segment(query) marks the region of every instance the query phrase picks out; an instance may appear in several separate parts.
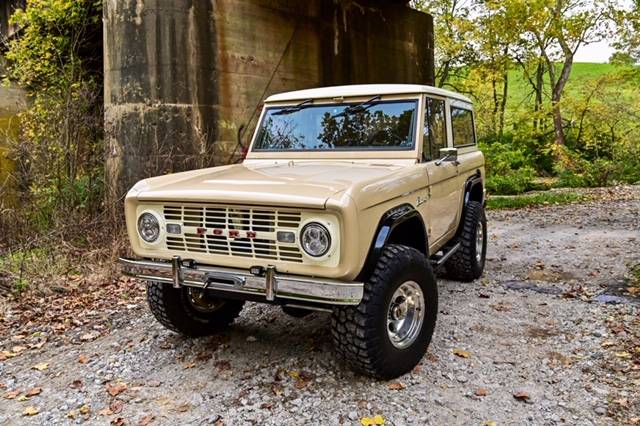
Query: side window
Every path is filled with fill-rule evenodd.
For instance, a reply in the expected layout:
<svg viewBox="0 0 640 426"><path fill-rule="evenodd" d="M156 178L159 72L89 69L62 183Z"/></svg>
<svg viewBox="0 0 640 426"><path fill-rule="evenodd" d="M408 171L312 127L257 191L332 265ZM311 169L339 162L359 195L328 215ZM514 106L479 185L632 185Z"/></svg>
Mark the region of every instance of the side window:
<svg viewBox="0 0 640 426"><path fill-rule="evenodd" d="M473 145L475 144L475 137L472 113L470 110L453 107L451 109L451 121L453 133L453 141L454 147Z"/></svg>
<svg viewBox="0 0 640 426"><path fill-rule="evenodd" d="M427 97L424 122L423 155L423 159L427 161L435 160L441 156L439 150L447 146L446 137L445 103L443 100L428 98Z"/></svg>

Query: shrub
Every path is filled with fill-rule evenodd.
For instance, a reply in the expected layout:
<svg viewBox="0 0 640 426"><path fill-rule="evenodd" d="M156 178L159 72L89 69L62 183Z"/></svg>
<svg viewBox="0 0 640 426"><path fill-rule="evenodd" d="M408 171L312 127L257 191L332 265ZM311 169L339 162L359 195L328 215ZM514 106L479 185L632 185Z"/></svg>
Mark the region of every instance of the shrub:
<svg viewBox="0 0 640 426"><path fill-rule="evenodd" d="M528 156L520 149L515 148L510 144L499 141L494 141L490 143L481 143L480 148L483 152L485 156L487 177L486 182L486 188L491 193L503 195L510 195L522 193L534 188L535 171Z"/></svg>

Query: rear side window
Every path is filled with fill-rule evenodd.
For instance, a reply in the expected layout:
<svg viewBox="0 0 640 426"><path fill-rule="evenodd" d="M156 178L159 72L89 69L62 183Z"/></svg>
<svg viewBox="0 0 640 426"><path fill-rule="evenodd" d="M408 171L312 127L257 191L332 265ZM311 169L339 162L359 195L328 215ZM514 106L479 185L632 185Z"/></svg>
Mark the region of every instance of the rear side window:
<svg viewBox="0 0 640 426"><path fill-rule="evenodd" d="M467 146L475 144L475 139L473 119L472 112L469 110L455 107L451 107L451 119L453 134L453 141L454 147Z"/></svg>
<svg viewBox="0 0 640 426"><path fill-rule="evenodd" d="M447 146L446 135L445 103L443 100L427 98L426 104L424 124L423 151L423 157L425 161L429 161L434 160L440 157L440 149Z"/></svg>

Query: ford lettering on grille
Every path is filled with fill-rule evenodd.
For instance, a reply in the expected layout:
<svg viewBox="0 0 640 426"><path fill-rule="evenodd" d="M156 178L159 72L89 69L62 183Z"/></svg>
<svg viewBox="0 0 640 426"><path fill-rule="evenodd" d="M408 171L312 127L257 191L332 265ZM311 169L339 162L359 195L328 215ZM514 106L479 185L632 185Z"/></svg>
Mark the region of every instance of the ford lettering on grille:
<svg viewBox="0 0 640 426"><path fill-rule="evenodd" d="M166 237L167 249L182 252L192 252L275 260L300 263L304 261L297 243L297 237L301 221L301 213L258 207L242 207L207 204L187 205L168 204L163 206L163 212L166 223L181 225L182 234L171 234ZM276 235L279 230L293 231L296 235L296 243L278 243Z"/></svg>

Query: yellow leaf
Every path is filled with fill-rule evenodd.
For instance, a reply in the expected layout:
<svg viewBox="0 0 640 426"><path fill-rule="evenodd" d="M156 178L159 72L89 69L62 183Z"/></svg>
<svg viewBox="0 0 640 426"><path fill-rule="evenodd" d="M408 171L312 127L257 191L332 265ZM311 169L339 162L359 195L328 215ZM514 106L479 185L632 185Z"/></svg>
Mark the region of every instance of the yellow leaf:
<svg viewBox="0 0 640 426"><path fill-rule="evenodd" d="M43 371L48 369L49 365L48 363L40 363L35 365L31 368L38 370L39 371Z"/></svg>
<svg viewBox="0 0 640 426"><path fill-rule="evenodd" d="M616 356L620 358L626 359L631 358L631 354L629 352L623 351L624 352L619 352L615 353Z"/></svg>
<svg viewBox="0 0 640 426"><path fill-rule="evenodd" d="M470 352L458 348L454 348L453 350L453 354L460 357L464 358L468 358L471 356Z"/></svg>
<svg viewBox="0 0 640 426"><path fill-rule="evenodd" d="M493 421L489 420L485 422L483 426L497 426L497 423Z"/></svg>
<svg viewBox="0 0 640 426"><path fill-rule="evenodd" d="M300 373L297 371L290 371L289 370L288 375L296 380L300 380Z"/></svg>
<svg viewBox="0 0 640 426"><path fill-rule="evenodd" d="M362 426L366 426L383 425L385 424L385 420L381 415L377 415L372 418L367 417L363 417L360 422Z"/></svg>
<svg viewBox="0 0 640 426"><path fill-rule="evenodd" d="M22 395L17 398L17 401L23 402L29 400L28 396Z"/></svg>
<svg viewBox="0 0 640 426"><path fill-rule="evenodd" d="M90 412L90 407L87 405L85 404L80 407L79 412L84 415L89 414Z"/></svg>
<svg viewBox="0 0 640 426"><path fill-rule="evenodd" d="M388 389L391 390L404 390L406 387L406 385L401 382L393 382L388 385Z"/></svg>
<svg viewBox="0 0 640 426"><path fill-rule="evenodd" d="M24 417L25 416L31 416L35 415L39 413L39 410L36 408L32 406L27 406L23 412Z"/></svg>

